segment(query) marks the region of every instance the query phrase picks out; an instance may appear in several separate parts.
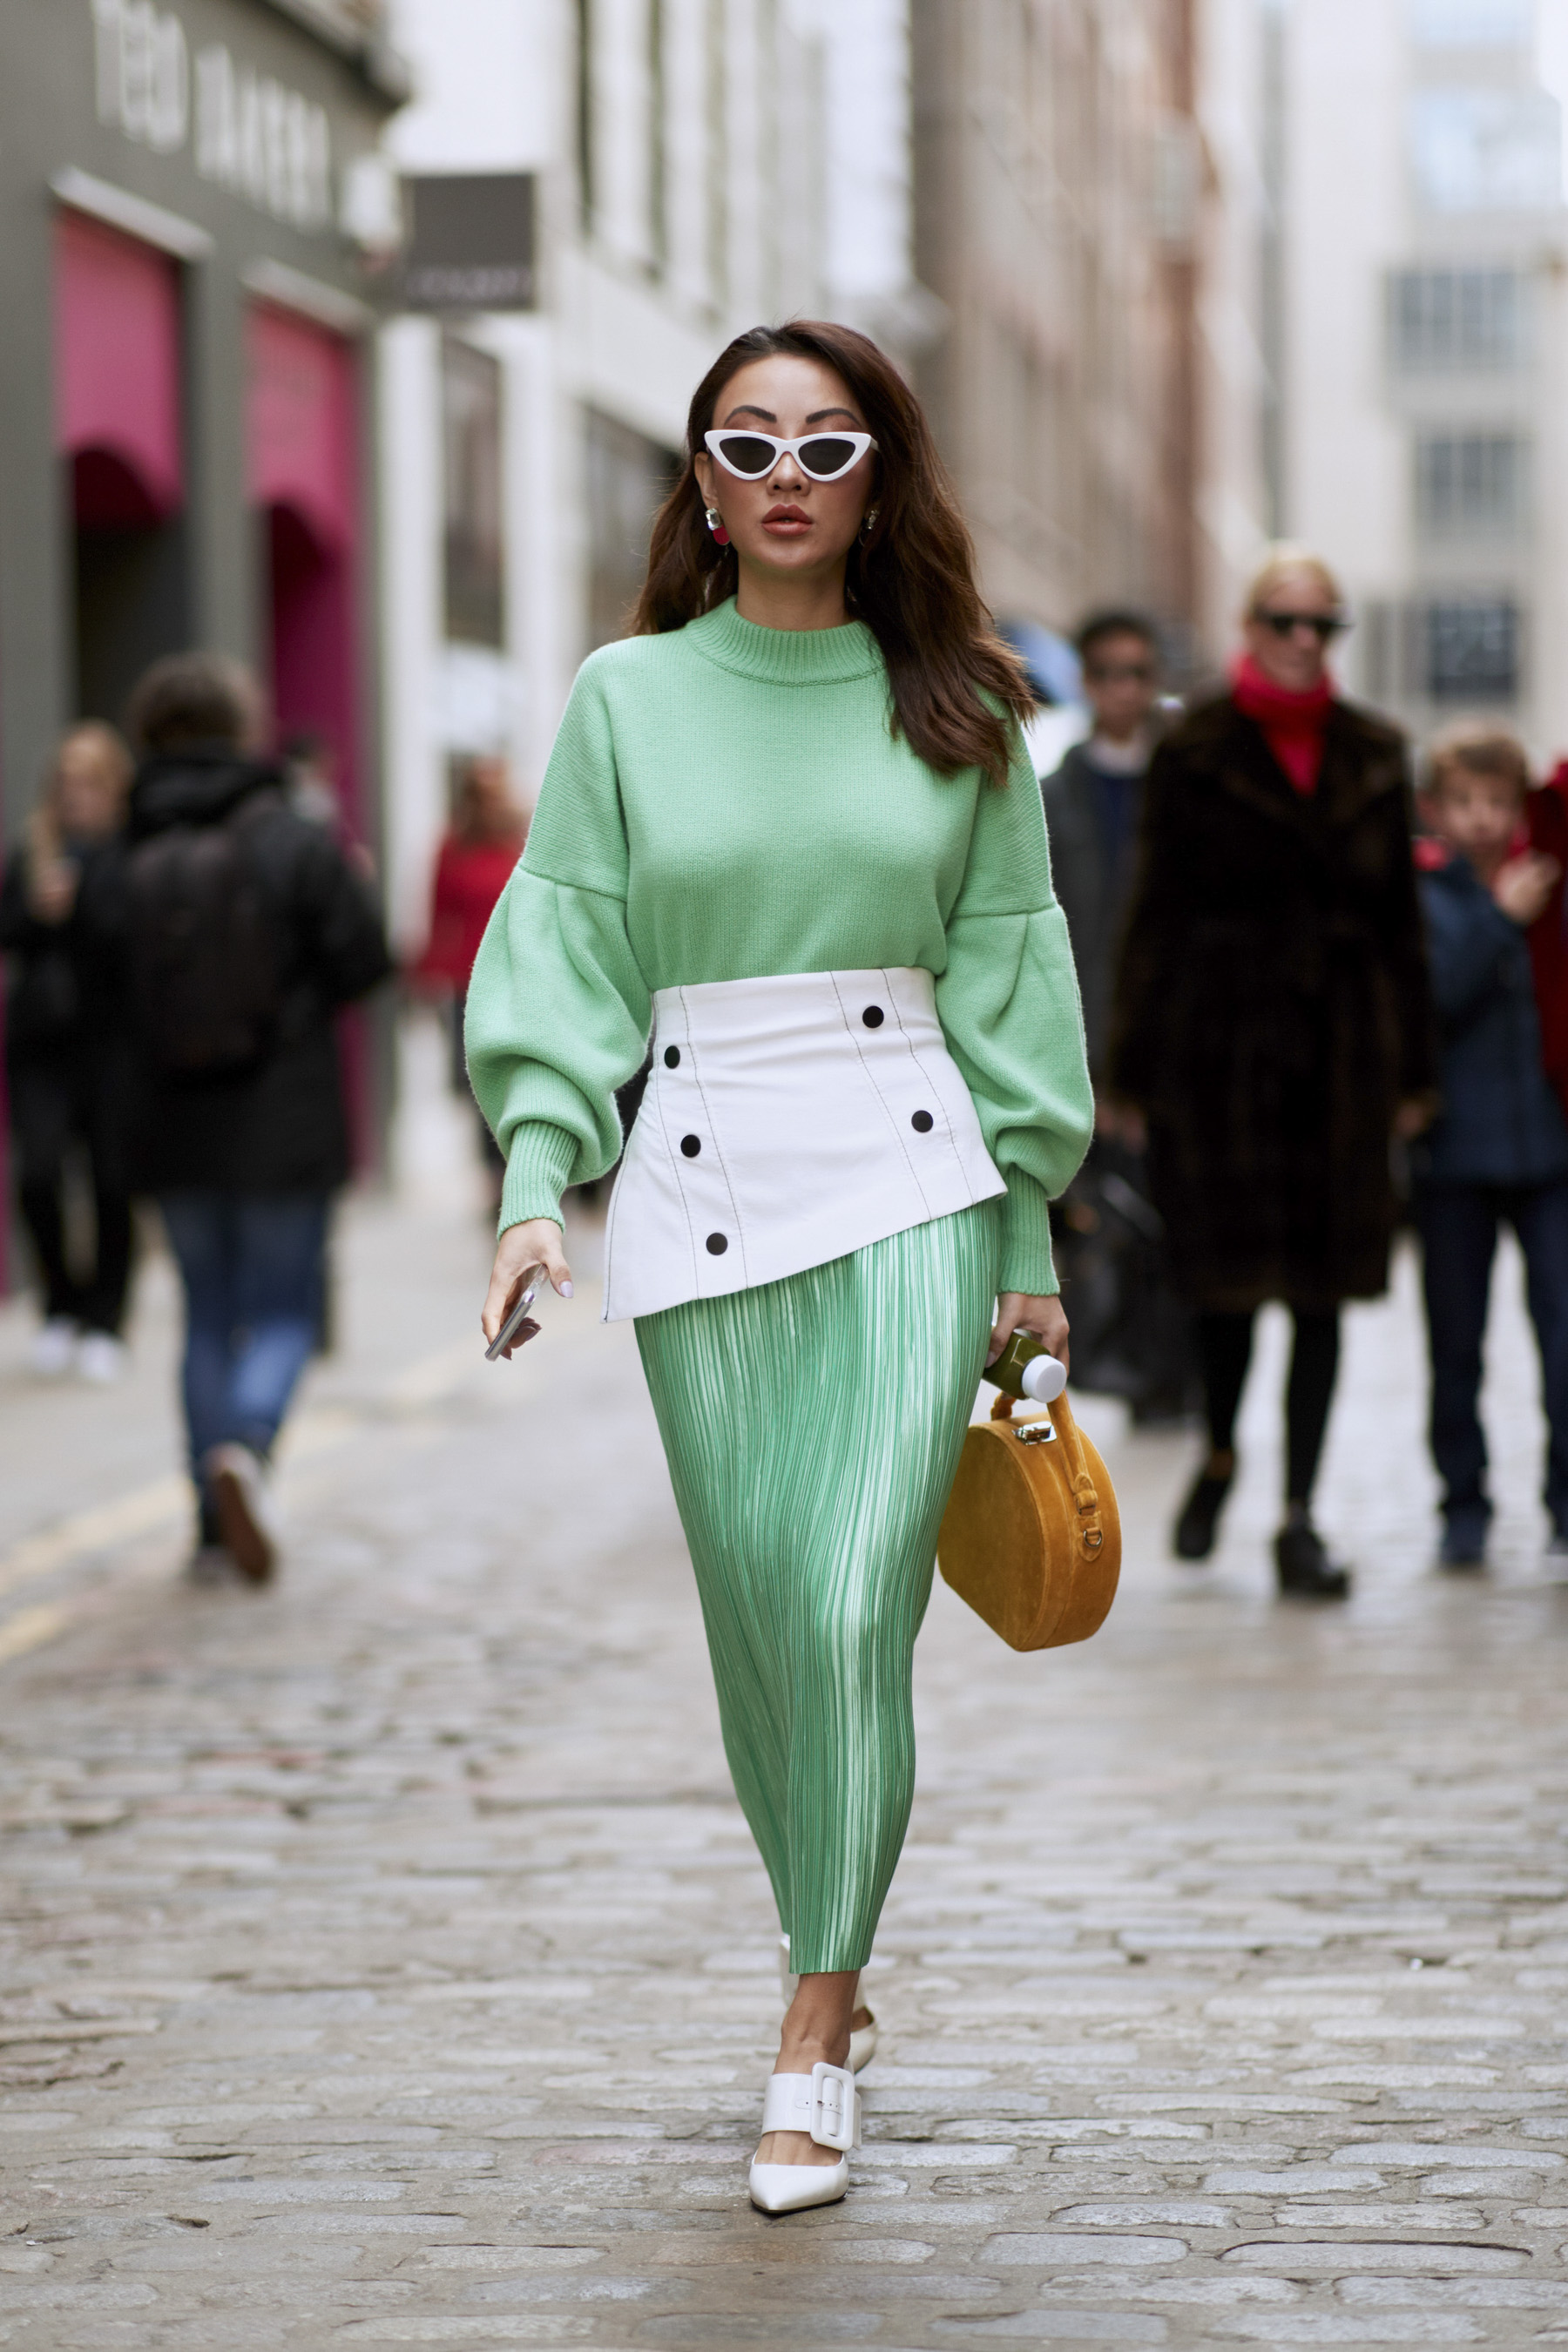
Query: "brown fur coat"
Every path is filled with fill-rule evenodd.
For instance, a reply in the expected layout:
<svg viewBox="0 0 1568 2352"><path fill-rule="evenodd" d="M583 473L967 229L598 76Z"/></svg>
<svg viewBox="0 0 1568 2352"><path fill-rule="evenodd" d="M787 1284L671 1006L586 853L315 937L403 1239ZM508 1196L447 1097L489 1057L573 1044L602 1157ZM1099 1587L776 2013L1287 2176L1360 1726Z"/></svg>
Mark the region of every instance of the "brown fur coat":
<svg viewBox="0 0 1568 2352"><path fill-rule="evenodd" d="M1391 1129L1400 1101L1429 1095L1436 1080L1433 1023L1413 869L1404 738L1393 728L1337 700L1329 714L1320 784L1310 799L1294 791L1258 726L1226 696L1194 710L1157 751L1147 781L1139 868L1121 958L1110 1053L1110 1087L1148 1116L1152 1190L1167 1225L1173 1275L1199 1307L1238 1312L1275 1297L1312 1311L1383 1290L1397 1206L1391 1170Z"/></svg>

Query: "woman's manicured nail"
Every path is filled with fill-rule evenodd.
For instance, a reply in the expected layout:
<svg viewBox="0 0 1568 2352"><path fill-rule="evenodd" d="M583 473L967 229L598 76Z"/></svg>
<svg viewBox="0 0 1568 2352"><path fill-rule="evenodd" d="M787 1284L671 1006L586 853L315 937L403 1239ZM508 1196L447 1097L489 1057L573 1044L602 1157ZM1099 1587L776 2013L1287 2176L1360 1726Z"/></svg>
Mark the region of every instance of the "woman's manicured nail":
<svg viewBox="0 0 1568 2352"><path fill-rule="evenodd" d="M558 1286L558 1295L565 1298L571 1298L574 1295L574 1288L571 1279L566 1279Z"/></svg>

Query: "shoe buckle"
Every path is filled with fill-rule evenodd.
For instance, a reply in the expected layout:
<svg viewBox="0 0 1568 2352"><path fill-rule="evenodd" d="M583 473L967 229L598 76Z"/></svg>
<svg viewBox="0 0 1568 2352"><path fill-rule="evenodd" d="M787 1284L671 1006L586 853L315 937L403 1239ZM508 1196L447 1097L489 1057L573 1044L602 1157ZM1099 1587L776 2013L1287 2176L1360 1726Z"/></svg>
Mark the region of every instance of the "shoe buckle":
<svg viewBox="0 0 1568 2352"><path fill-rule="evenodd" d="M813 2142L845 2152L858 2145L858 2101L850 2070L818 2061L812 2069L812 2092L809 2129Z"/></svg>

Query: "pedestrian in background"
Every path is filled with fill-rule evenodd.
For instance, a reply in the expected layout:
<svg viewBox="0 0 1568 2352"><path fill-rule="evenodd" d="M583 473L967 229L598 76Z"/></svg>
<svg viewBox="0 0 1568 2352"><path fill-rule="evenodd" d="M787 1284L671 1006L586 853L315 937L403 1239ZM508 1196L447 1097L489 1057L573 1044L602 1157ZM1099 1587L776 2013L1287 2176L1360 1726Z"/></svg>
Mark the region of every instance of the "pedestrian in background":
<svg viewBox="0 0 1568 2352"><path fill-rule="evenodd" d="M522 853L527 831L526 816L512 796L506 763L497 757L465 758L458 771L449 829L440 845L434 876L429 940L413 975L416 982L449 991L453 1089L473 1104L464 1052L464 1014L472 968L489 918ZM492 1207L499 1209L506 1164L483 1115L475 1104L483 1161L492 1183Z"/></svg>
<svg viewBox="0 0 1568 2352"><path fill-rule="evenodd" d="M0 948L10 959L5 1025L6 1074L21 1211L35 1255L44 1319L32 1349L34 1368L50 1377L75 1369L89 1381L111 1382L125 1361L121 1335L131 1269L132 1224L126 1166L129 1036L121 964L124 821L132 762L122 739L106 724L89 722L69 730L56 751L43 795L0 885ZM72 1268L66 1194L73 1159L79 1163L92 1195L92 1246L87 1265Z"/></svg>
<svg viewBox="0 0 1568 2352"><path fill-rule="evenodd" d="M370 884L325 829L288 806L281 767L258 754L264 737L262 698L250 674L223 656L192 652L154 665L133 694L131 724L142 760L132 792L127 940L139 1064L133 1172L140 1188L155 1195L184 1284L186 1315L183 1394L198 1526L195 1573L218 1573L226 1557L258 1582L271 1573L278 1550L268 1472L278 1432L320 1328L324 1246L331 1196L348 1176L348 1144L333 1015L384 977L390 963Z"/></svg>
<svg viewBox="0 0 1568 2352"><path fill-rule="evenodd" d="M1274 1546L1280 1590L1307 1597L1342 1598L1350 1574L1331 1560L1310 1520L1310 1502L1338 1369L1341 1303L1382 1293L1398 1206L1391 1170L1391 1136L1415 1134L1430 1113L1436 1073L1433 1021L1413 866L1405 747L1399 731L1342 700L1326 669L1327 650L1346 625L1338 583L1315 555L1279 550L1251 583L1230 691L1196 709L1157 749L1148 776L1140 860L1121 969L1110 1060L1110 1086L1147 1126L1153 1194L1166 1223L1174 1276L1196 1307L1210 1448L1173 1531L1179 1558L1207 1558L1235 1473L1234 1431L1259 1305L1278 1298L1293 1310L1294 1339L1286 1404L1285 1513Z"/></svg>
<svg viewBox="0 0 1568 2352"><path fill-rule="evenodd" d="M1089 1068L1096 1087L1095 1142L1054 1218L1064 1294L1072 1314L1076 1378L1082 1388L1123 1396L1138 1423L1184 1414L1193 1385L1190 1318L1171 1286L1165 1266L1163 1222L1150 1197L1145 1150L1103 1088L1104 1060L1118 951L1133 880L1144 777L1159 735L1161 658L1157 629L1145 615L1114 607L1091 614L1079 627L1075 641L1093 724L1089 739L1069 748L1057 771L1042 785L1057 897L1067 918L1082 999Z"/></svg>
<svg viewBox="0 0 1568 2352"><path fill-rule="evenodd" d="M1092 1107L1067 929L1052 894L1038 787L1020 728L1033 698L976 594L971 545L924 417L900 373L867 338L842 325L799 320L732 341L693 395L684 470L657 520L636 635L591 656L563 719L523 860L486 933L468 1000L468 1060L477 1092L509 1156L501 1234L482 1322L492 1340L539 1268L565 1295L562 1188L605 1171L621 1150L615 1092L639 1066L652 1025L653 1073L618 1181L606 1236L605 1316L633 1317L704 1608L729 1763L773 1888L794 1983L749 2190L764 2210L788 2211L844 2195L856 2106L851 2066L873 2031L857 1991L908 1823L913 1780L912 1652L931 1588L936 1538L984 1363L1021 1327L1065 1359L1068 1330L1051 1261L1048 1209L1087 1146Z"/></svg>
<svg viewBox="0 0 1568 2352"><path fill-rule="evenodd" d="M1089 738L1068 748L1058 768L1042 782L1056 894L1068 921L1082 1000L1089 1065L1096 1085L1096 1131L1117 1125L1114 1109L1100 1096L1118 950L1133 879L1145 774L1156 743L1161 667L1158 634L1152 621L1131 611L1111 609L1090 615L1079 629L1075 641L1093 724Z"/></svg>
<svg viewBox="0 0 1568 2352"><path fill-rule="evenodd" d="M1552 901L1563 877L1561 864L1530 846L1525 814L1531 772L1522 744L1494 722L1470 721L1445 730L1429 747L1421 807L1429 835L1416 844L1421 899L1440 1029L1440 1114L1414 1153L1432 1370L1430 1446L1444 1486L1440 1565L1458 1570L1483 1565L1492 1506L1487 1489L1487 1446L1478 1410L1491 1269L1500 1224L1512 1224L1525 1258L1529 1305L1539 1345L1549 1437L1544 1499L1552 1522L1551 1554L1568 1559L1568 1120L1545 1072L1528 933Z"/></svg>

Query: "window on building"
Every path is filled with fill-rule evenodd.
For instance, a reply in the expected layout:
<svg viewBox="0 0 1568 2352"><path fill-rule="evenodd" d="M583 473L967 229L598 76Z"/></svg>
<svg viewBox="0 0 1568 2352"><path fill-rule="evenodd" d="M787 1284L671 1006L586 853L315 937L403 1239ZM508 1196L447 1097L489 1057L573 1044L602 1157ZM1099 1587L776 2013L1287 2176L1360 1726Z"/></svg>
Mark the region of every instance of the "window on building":
<svg viewBox="0 0 1568 2352"><path fill-rule="evenodd" d="M1502 538L1516 534L1523 519L1528 448L1522 438L1508 434L1470 432L1423 434L1416 443L1416 513L1419 528L1428 535Z"/></svg>
<svg viewBox="0 0 1568 2352"><path fill-rule="evenodd" d="M1509 268L1402 269L1392 274L1387 293L1393 363L1401 373L1508 371L1519 365L1523 351L1523 282L1519 272Z"/></svg>
<svg viewBox="0 0 1568 2352"><path fill-rule="evenodd" d="M1529 44L1533 34L1533 0L1410 0L1410 26L1413 38L1419 47L1470 48Z"/></svg>
<svg viewBox="0 0 1568 2352"><path fill-rule="evenodd" d="M1521 618L1516 605L1507 598L1434 601L1425 611L1426 690L1437 702L1502 702L1515 700L1519 690Z"/></svg>
<svg viewBox="0 0 1568 2352"><path fill-rule="evenodd" d="M1562 123L1558 101L1543 89L1478 87L1423 89L1411 98L1409 118L1410 157L1419 199L1432 213L1447 214L1555 212L1563 199Z"/></svg>
<svg viewBox="0 0 1568 2352"><path fill-rule="evenodd" d="M586 457L590 549L589 649L622 635L646 576L651 520L679 473L681 461L677 454L592 408L586 412Z"/></svg>
<svg viewBox="0 0 1568 2352"><path fill-rule="evenodd" d="M448 639L498 647L504 644L504 577L502 508L501 372L498 359L451 334L442 341L442 408L444 462L444 597L446 634Z"/></svg>

